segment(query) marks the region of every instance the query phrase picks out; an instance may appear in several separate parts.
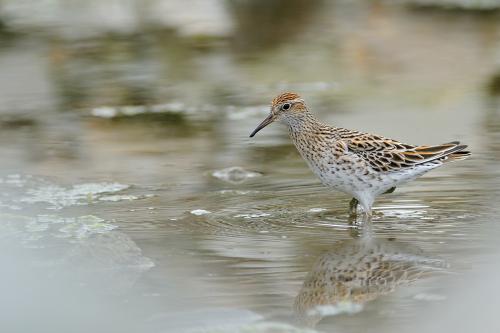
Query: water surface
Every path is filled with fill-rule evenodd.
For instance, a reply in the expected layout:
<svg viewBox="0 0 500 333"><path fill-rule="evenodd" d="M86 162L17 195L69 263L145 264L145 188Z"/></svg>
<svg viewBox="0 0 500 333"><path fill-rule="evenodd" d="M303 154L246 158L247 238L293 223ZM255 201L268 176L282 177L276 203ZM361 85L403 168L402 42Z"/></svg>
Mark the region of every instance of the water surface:
<svg viewBox="0 0 500 333"><path fill-rule="evenodd" d="M152 29L133 34L98 34L86 38L7 31L0 51L1 83L0 127L1 153L0 204L4 281L3 322L12 332L47 327L55 331L77 326L83 330L175 332L331 332L400 331L426 322L428 307L448 308L460 290L449 286L492 264L499 247L491 242L497 231L500 144L498 87L500 43L498 13L420 9L403 4L331 3L314 2L306 9L294 3L283 14L283 24L296 23L293 30L270 29L272 21L259 6L228 5L227 13L235 22L229 37L191 38L170 30ZM436 144L458 139L471 146L471 159L448 165L376 201L372 237L367 240L358 226L350 224L347 211L350 198L322 187L305 165L279 124L270 126L251 139L247 136L266 115L270 99L283 90L299 91L319 118L334 125L377 133L412 144ZM263 39L249 22L260 16L262 31L274 31ZM370 272L372 258L382 269ZM293 21L296 11L303 13L303 20Z"/></svg>

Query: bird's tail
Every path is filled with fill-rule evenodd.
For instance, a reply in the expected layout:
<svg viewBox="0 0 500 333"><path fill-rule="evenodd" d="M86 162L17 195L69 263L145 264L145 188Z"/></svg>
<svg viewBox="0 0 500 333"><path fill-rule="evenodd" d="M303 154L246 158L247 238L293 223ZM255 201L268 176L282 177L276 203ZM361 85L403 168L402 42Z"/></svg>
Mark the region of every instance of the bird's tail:
<svg viewBox="0 0 500 333"><path fill-rule="evenodd" d="M463 160L467 158L471 155L470 151L468 151L462 150L448 155L448 159L445 161L450 161L448 162L454 161L458 161ZM466 146L464 146L464 150Z"/></svg>
<svg viewBox="0 0 500 333"><path fill-rule="evenodd" d="M430 157L425 161L428 162L435 161L446 162L457 161L467 159L471 154L469 150L464 150L469 146L461 144L457 141L451 142L435 146L421 146L416 148L415 151L421 155Z"/></svg>

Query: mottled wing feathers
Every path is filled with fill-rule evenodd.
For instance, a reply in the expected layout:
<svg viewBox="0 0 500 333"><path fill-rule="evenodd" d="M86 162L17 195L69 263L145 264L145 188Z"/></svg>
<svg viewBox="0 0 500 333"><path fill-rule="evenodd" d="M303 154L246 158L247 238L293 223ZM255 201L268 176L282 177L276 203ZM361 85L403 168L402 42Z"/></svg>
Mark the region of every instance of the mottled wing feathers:
<svg viewBox="0 0 500 333"><path fill-rule="evenodd" d="M459 160L467 158L471 153L464 150L467 146L461 144L457 141L434 146L415 146L402 143L395 140L385 138L380 136L356 132L352 133L343 133L342 130L340 139L346 143L348 150L360 156L369 163L372 168L379 172L387 172L410 168L426 163L441 163L445 161Z"/></svg>

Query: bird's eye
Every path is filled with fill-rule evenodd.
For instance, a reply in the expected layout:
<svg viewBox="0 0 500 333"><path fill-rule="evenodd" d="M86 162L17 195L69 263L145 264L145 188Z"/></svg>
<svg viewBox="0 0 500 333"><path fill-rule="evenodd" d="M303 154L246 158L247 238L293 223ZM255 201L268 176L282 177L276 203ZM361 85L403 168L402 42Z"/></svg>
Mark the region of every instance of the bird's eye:
<svg viewBox="0 0 500 333"><path fill-rule="evenodd" d="M290 103L285 103L284 105L283 103L282 110L286 110L290 109L291 105Z"/></svg>

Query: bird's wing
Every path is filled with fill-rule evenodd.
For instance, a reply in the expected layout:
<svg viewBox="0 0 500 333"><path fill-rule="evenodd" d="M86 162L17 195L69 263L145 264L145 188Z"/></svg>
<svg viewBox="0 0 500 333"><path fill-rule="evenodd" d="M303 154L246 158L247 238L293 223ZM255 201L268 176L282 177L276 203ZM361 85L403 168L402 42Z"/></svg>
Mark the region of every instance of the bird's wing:
<svg viewBox="0 0 500 333"><path fill-rule="evenodd" d="M373 169L379 172L389 172L413 167L425 163L436 161L442 161L449 157L453 160L466 158L470 153L463 150L468 146L462 145L457 141L434 146L415 146L406 144L376 135L354 132L349 134L342 135L341 139L345 144L348 150L362 157Z"/></svg>

